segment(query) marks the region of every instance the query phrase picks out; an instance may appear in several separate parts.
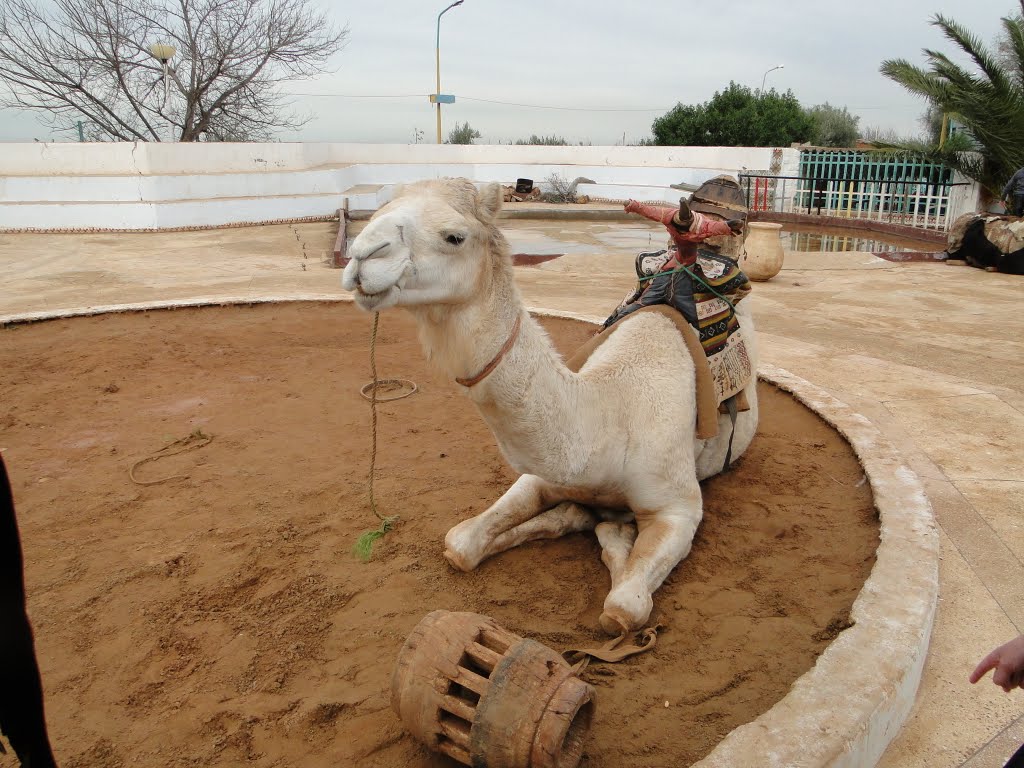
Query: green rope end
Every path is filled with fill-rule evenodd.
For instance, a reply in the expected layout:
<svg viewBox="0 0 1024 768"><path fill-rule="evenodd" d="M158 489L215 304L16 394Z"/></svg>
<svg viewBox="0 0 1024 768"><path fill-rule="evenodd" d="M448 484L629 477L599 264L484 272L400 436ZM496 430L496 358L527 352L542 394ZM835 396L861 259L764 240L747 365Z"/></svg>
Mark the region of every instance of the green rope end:
<svg viewBox="0 0 1024 768"><path fill-rule="evenodd" d="M367 562L371 559L374 542L382 537L393 528L398 519L397 516L382 518L381 524L377 529L366 531L359 537L353 547L352 552L355 557L363 562Z"/></svg>

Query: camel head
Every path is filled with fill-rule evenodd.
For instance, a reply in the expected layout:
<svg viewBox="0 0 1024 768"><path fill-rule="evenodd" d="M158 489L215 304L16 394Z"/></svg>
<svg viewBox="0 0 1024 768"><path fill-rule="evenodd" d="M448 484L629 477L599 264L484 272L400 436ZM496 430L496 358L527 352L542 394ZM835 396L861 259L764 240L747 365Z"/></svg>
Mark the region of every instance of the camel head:
<svg viewBox="0 0 1024 768"><path fill-rule="evenodd" d="M503 199L501 187L493 183L479 191L466 179L426 180L398 188L392 201L379 210L353 242L349 251L350 260L343 273L342 286L355 294L356 303L363 309L375 311L395 306L416 306L465 303L485 290L498 260L509 260L503 238L494 223Z"/></svg>

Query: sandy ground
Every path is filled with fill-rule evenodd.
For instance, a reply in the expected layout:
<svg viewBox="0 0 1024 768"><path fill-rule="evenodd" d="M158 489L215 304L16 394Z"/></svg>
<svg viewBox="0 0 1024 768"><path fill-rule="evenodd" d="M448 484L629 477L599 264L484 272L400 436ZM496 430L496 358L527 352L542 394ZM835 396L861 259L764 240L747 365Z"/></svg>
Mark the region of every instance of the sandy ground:
<svg viewBox="0 0 1024 768"><path fill-rule="evenodd" d="M380 375L413 377L422 389L416 396L380 407L378 504L402 520L365 565L349 554L358 533L374 525L366 495L371 411L357 391L368 378L369 317L347 304L291 304L109 315L9 327L0 331L0 447L13 477L51 730L59 760L67 768L131 766L447 766L407 737L388 703L391 668L406 634L431 609L485 612L512 630L561 650L604 640L596 625L609 580L590 534L532 544L493 559L471 574L456 573L441 557L442 536L454 522L485 509L515 479L468 400L423 363L410 322L400 313L383 317L378 352ZM655 615L668 625L655 652L615 666L596 665L584 674L598 689L597 712L584 766L682 766L707 753L730 729L757 716L781 698L838 631L873 562L878 528L868 489L850 449L825 423L784 394L765 388L760 435L732 473L705 483L705 517L692 553L656 595ZM138 481L186 477L140 486L128 477L132 464L198 429L214 438L207 446L138 467ZM563 351L571 350L593 331L579 322L545 321Z"/></svg>

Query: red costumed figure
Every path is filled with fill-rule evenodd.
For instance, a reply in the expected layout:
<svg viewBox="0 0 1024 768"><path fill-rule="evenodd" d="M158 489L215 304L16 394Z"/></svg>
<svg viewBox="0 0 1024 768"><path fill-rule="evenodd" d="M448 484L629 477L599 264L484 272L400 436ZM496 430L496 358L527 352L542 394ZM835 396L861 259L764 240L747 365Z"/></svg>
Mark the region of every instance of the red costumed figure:
<svg viewBox="0 0 1024 768"><path fill-rule="evenodd" d="M638 214L646 218L664 224L675 247L676 253L666 264L663 269L673 269L684 264L688 265L693 264L697 256L696 244L712 237L742 234L744 223L739 219L726 221L690 210L687 198L680 198L678 210L661 206L646 205L630 199L625 205L625 212Z"/></svg>

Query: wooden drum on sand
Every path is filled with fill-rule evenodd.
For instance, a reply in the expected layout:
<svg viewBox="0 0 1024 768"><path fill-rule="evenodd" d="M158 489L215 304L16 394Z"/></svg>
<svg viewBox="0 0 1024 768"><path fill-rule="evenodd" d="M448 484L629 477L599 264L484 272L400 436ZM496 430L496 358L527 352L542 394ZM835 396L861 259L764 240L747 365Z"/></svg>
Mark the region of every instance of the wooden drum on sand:
<svg viewBox="0 0 1024 768"><path fill-rule="evenodd" d="M435 611L426 616L410 634L399 655L392 682L392 706L412 735L432 750L444 753L462 764L479 768L577 768L583 753L583 743L593 715L595 689L577 678L568 664L552 649L503 629L489 617L471 613Z"/></svg>

